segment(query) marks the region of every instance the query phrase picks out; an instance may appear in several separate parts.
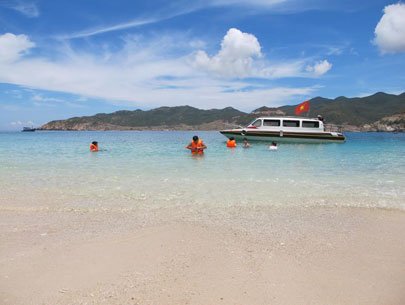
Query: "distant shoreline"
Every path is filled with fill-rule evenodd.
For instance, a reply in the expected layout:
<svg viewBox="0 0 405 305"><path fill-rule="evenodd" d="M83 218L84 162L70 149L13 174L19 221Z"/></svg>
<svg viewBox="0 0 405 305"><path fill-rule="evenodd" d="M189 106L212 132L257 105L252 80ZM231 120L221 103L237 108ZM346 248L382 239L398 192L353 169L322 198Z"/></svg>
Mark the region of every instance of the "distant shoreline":
<svg viewBox="0 0 405 305"><path fill-rule="evenodd" d="M205 129L191 128L187 129L172 129L164 128L166 129L152 128L132 128L124 129L126 128L118 129L44 129L40 128L35 131L52 131L56 132L61 131L81 131L85 132L90 131L143 131L168 131L166 132L173 131L218 131L221 129ZM343 126L342 132L376 132L380 133L384 132L391 133L400 133L405 132L405 129L397 130L381 130L370 128L366 128L355 126L350 126L350 128L344 128Z"/></svg>
<svg viewBox="0 0 405 305"><path fill-rule="evenodd" d="M240 126L246 126L258 117L274 117L295 116L295 106L271 107L264 106L247 113L231 107L220 109L200 109L189 106L161 107L145 111L141 110L128 111L124 110L108 113L100 113L90 116L74 117L62 120L54 120L39 127L40 130L154 130L217 130L230 129ZM316 118L318 114L323 116L326 124L344 131L381 131L396 132L405 131L405 93L398 95L392 95L380 92L370 96L361 98L349 98L341 97L334 99L329 99L318 97L309 100L310 110L303 116L309 118Z"/></svg>

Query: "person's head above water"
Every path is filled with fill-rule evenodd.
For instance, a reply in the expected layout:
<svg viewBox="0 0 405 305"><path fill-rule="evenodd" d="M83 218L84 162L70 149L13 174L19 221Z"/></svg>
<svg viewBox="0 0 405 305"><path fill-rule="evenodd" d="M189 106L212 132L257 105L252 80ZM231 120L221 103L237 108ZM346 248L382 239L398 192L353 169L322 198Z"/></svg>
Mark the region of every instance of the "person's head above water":
<svg viewBox="0 0 405 305"><path fill-rule="evenodd" d="M199 137L195 135L196 136L192 136L194 137L192 138L194 142L197 142L199 139Z"/></svg>
<svg viewBox="0 0 405 305"><path fill-rule="evenodd" d="M273 146L277 146L277 143L273 141L271 144Z"/></svg>
<svg viewBox="0 0 405 305"><path fill-rule="evenodd" d="M93 141L92 144L94 145L98 145L98 142L97 141Z"/></svg>
<svg viewBox="0 0 405 305"><path fill-rule="evenodd" d="M231 141L236 139L234 137L230 137L229 140L231 140Z"/></svg>
<svg viewBox="0 0 405 305"><path fill-rule="evenodd" d="M246 148L250 147L250 143L249 143L247 138L243 138L243 147Z"/></svg>

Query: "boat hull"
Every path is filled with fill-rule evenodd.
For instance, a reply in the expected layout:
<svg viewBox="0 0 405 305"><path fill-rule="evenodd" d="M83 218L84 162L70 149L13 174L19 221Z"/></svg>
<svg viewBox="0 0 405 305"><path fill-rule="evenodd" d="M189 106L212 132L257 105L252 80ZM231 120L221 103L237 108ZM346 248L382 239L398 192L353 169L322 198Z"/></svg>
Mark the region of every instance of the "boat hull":
<svg viewBox="0 0 405 305"><path fill-rule="evenodd" d="M321 132L323 133L316 132L312 133L302 132L271 131L267 131L245 130L238 129L234 130L223 130L219 132L228 138L233 137L237 140L242 141L240 140L246 139L249 141L259 141L270 142L274 141L280 143L345 143L345 136L339 133L327 132Z"/></svg>

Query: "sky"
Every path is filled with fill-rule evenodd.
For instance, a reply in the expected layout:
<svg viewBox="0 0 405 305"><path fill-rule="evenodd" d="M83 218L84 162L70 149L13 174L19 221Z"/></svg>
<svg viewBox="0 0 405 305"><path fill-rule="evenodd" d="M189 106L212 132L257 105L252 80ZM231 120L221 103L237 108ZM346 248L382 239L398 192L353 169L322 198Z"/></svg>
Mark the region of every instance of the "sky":
<svg viewBox="0 0 405 305"><path fill-rule="evenodd" d="M220 108L231 106L243 111L251 111L264 105L271 107L296 104L316 96L331 98L366 96L380 91L396 94L405 92L405 3L379 0L175 0L171 1L105 0L34 0L0 0L0 130L17 130L24 126L39 126L52 120L120 110L150 109L162 106L188 105L203 109Z"/></svg>

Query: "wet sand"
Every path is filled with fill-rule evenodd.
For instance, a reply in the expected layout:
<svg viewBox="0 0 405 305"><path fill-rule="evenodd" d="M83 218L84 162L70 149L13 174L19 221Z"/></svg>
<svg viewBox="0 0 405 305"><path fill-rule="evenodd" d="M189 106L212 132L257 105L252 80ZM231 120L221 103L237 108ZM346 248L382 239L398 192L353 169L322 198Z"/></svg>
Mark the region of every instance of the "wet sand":
<svg viewBox="0 0 405 305"><path fill-rule="evenodd" d="M334 304L405 305L405 212L379 209L345 208L303 208L229 207L216 210L169 208L165 209L121 211L105 210L38 210L5 208L0 209L0 304L8 305L17 304L70 304L205 304L288 304L317 305Z"/></svg>

